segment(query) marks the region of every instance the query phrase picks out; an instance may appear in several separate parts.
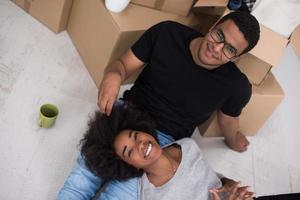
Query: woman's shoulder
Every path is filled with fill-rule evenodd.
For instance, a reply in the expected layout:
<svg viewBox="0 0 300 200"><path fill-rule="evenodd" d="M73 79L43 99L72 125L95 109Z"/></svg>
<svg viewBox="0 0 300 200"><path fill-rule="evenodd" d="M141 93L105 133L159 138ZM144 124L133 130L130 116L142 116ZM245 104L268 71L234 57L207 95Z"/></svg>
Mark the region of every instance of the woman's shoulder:
<svg viewBox="0 0 300 200"><path fill-rule="evenodd" d="M201 151L198 145L194 139L187 137L185 138L183 138L173 142L163 147L164 148L170 148L172 146L178 147L183 151L189 151L193 150L194 151L201 152Z"/></svg>
<svg viewBox="0 0 300 200"><path fill-rule="evenodd" d="M196 141L194 139L187 137L186 138L182 138L182 139L176 141L175 143L179 144L180 145L197 145Z"/></svg>

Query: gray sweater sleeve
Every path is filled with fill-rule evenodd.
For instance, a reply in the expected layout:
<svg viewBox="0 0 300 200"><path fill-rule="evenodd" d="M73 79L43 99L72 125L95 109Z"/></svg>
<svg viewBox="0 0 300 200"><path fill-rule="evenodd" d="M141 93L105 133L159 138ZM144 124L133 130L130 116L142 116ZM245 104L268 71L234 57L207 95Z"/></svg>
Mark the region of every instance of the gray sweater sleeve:
<svg viewBox="0 0 300 200"><path fill-rule="evenodd" d="M184 200L188 199L199 200L211 200L211 195L208 190L215 188L218 188L222 186L219 176L210 166L209 164L203 156L198 146L192 139L188 138L184 138L175 142L180 145L182 150L182 155L181 162L174 176L168 182L161 186L157 187L150 183L145 173L140 180L140 190L139 195L141 200L170 200L168 199L177 200Z"/></svg>

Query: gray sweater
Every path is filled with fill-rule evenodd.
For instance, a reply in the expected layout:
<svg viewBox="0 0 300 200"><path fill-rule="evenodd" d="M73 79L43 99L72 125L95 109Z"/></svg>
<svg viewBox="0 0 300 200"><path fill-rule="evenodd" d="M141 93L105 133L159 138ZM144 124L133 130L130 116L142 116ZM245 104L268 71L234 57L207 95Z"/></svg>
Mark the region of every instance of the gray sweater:
<svg viewBox="0 0 300 200"><path fill-rule="evenodd" d="M181 162L174 176L168 182L161 186L157 187L150 183L145 173L140 180L139 178L139 199L142 200L207 200L212 199L210 194L208 190L214 188L218 188L222 186L220 179L220 175L213 171L213 170L205 159L203 155L195 141L190 138L185 138L174 142L181 146L182 152L182 157Z"/></svg>

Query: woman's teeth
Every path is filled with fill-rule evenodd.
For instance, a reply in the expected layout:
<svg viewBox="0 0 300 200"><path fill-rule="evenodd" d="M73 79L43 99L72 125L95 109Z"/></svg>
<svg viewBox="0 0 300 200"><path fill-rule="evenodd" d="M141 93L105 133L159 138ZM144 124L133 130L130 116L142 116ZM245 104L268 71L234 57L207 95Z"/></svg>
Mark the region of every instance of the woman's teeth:
<svg viewBox="0 0 300 200"><path fill-rule="evenodd" d="M146 151L144 158L145 157L146 158L150 153L152 149L152 145L149 141Z"/></svg>

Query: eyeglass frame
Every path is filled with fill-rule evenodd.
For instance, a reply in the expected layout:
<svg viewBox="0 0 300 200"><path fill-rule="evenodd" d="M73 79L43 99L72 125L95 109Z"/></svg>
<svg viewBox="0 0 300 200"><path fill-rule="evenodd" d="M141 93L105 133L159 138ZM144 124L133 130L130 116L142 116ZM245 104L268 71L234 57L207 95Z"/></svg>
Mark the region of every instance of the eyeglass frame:
<svg viewBox="0 0 300 200"><path fill-rule="evenodd" d="M211 38L212 38L214 42L219 44L222 43L225 45L222 47L222 51L225 56L230 60L231 60L239 56L237 51L238 51L237 49L227 42L226 42L224 34L222 30L215 27L214 27L210 30L209 34ZM225 52L224 49L225 47L229 47L234 49L235 51L235 55L231 56L233 57L228 57ZM217 41L213 35L213 33L212 35L213 31L217 31L222 34L223 40L221 41Z"/></svg>

